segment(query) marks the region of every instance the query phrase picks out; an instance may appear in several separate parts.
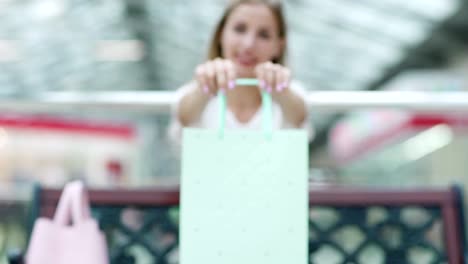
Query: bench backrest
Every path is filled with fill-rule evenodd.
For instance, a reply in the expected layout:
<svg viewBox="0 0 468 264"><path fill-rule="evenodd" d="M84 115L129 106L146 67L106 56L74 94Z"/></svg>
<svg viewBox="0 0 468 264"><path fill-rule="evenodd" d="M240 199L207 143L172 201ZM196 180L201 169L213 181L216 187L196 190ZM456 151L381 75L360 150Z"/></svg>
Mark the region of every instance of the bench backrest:
<svg viewBox="0 0 468 264"><path fill-rule="evenodd" d="M310 263L420 263L421 259L432 260L426 263L464 263L465 233L461 189L455 186L447 189L425 190L418 189L404 190L333 188L311 189L309 197L310 211L309 217L310 229L309 243ZM150 259L152 263L178 263L178 217L179 191L178 187L146 190L89 190L89 195L94 215L107 235L112 263L141 263ZM38 188L36 194L37 210L36 215L52 217L61 192L59 189Z"/></svg>

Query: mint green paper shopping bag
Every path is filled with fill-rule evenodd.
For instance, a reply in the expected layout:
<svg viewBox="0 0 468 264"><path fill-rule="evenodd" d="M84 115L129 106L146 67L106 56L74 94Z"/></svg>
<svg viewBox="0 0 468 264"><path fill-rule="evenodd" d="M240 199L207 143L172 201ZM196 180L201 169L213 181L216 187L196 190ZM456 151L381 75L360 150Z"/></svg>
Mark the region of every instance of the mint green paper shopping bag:
<svg viewBox="0 0 468 264"><path fill-rule="evenodd" d="M262 99L264 131L225 131L224 124L226 105L225 95L218 95L220 107L219 130L209 130L188 128L183 131L181 192L180 264L307 264L308 255L307 251L308 239L308 161L307 133L302 130L272 130L271 96L263 92ZM247 79L241 79L236 83L254 81Z"/></svg>

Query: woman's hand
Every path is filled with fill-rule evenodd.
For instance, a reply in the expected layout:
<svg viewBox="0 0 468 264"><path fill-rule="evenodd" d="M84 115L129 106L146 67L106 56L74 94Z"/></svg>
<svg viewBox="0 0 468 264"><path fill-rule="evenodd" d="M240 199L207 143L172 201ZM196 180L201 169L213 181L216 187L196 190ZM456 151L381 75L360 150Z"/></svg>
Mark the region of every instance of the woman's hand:
<svg viewBox="0 0 468 264"><path fill-rule="evenodd" d="M204 94L212 95L216 95L219 90L231 89L235 88L235 83L236 75L234 63L232 61L219 58L206 62L197 66L195 70L195 77L198 86Z"/></svg>
<svg viewBox="0 0 468 264"><path fill-rule="evenodd" d="M260 82L260 88L265 90L272 94L273 97L277 97L281 93L289 87L291 79L291 72L288 68L283 66L279 64L275 64L271 62L266 62L256 66L255 71L258 78Z"/></svg>
<svg viewBox="0 0 468 264"><path fill-rule="evenodd" d="M272 97L280 106L284 115L285 120L297 127L301 127L305 121L306 115L306 108L304 98L302 98L290 89L289 90L291 79L291 71L287 68L281 65L270 62L266 62L258 65L255 70L260 83L260 88L270 93Z"/></svg>

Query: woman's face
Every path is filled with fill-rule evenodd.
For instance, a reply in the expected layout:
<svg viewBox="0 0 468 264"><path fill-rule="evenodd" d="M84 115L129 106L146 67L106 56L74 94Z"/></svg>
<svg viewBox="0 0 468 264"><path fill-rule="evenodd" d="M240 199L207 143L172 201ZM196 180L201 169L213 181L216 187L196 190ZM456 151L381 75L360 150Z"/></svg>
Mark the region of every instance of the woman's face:
<svg viewBox="0 0 468 264"><path fill-rule="evenodd" d="M279 30L277 21L270 8L263 4L248 3L240 5L232 11L227 20L221 36L222 55L226 59L232 60L235 64L238 77L255 77L254 69L257 64L272 60L274 58L280 56L284 45L284 41L279 35Z"/></svg>

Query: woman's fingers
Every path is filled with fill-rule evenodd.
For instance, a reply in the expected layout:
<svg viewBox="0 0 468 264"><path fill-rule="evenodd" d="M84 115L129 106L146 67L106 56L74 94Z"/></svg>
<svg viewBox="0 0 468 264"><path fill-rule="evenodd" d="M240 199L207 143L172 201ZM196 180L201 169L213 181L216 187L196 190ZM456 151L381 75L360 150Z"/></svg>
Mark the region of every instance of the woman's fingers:
<svg viewBox="0 0 468 264"><path fill-rule="evenodd" d="M207 84L209 88L209 93L212 94L216 94L218 90L217 84L216 81L216 68L213 62L209 62L205 63L205 79L207 80Z"/></svg>
<svg viewBox="0 0 468 264"><path fill-rule="evenodd" d="M236 76L235 67L234 63L229 60L225 60L219 58L200 65L196 68L196 79L199 86L203 91L205 93L209 93L215 95L220 89L224 91L227 89L234 89ZM271 62L268 62L257 65L255 71L257 78L260 82L260 88L272 93L277 93L281 92L289 86L291 79L291 71L287 68L279 64L275 64Z"/></svg>
<svg viewBox="0 0 468 264"><path fill-rule="evenodd" d="M277 67L272 63L270 62L268 62L264 65L265 69L265 79L267 90L271 93L276 85L276 71Z"/></svg>
<svg viewBox="0 0 468 264"><path fill-rule="evenodd" d="M214 60L201 64L196 68L195 73L195 78L200 88L205 93L215 95L219 89L223 90L235 88L235 80L236 76L235 69L235 65L231 61L218 58Z"/></svg>
<svg viewBox="0 0 468 264"><path fill-rule="evenodd" d="M289 69L279 64L274 64L270 62L266 62L261 64L256 67L256 73L257 77L260 81L260 87L265 90L269 92L279 92L283 91L287 86L288 88L291 76L291 74Z"/></svg>
<svg viewBox="0 0 468 264"><path fill-rule="evenodd" d="M206 69L205 65L201 64L202 65L198 65L195 70L195 78L197 82L198 86L203 92L203 93L208 94L210 93L210 91L207 78L206 77Z"/></svg>
<svg viewBox="0 0 468 264"><path fill-rule="evenodd" d="M234 89L236 85L235 81L236 79L236 77L235 66L233 62L229 60L225 60L224 63L224 65L227 77L228 83L227 85L228 89Z"/></svg>
<svg viewBox="0 0 468 264"><path fill-rule="evenodd" d="M228 83L227 77L227 73L224 65L224 61L218 58L219 59L215 59L212 64L214 68L215 74L215 82L218 89L222 92L226 91L227 87L227 81Z"/></svg>
<svg viewBox="0 0 468 264"><path fill-rule="evenodd" d="M289 86L291 75L291 73L289 69L285 67L281 67L277 69L276 78L276 84L275 91L277 92L281 92L286 88Z"/></svg>
<svg viewBox="0 0 468 264"><path fill-rule="evenodd" d="M265 78L266 80L266 73L265 69L264 64L259 64L261 65L257 65L255 69L256 76L259 81L259 85L261 89L266 90L267 90L267 84Z"/></svg>

